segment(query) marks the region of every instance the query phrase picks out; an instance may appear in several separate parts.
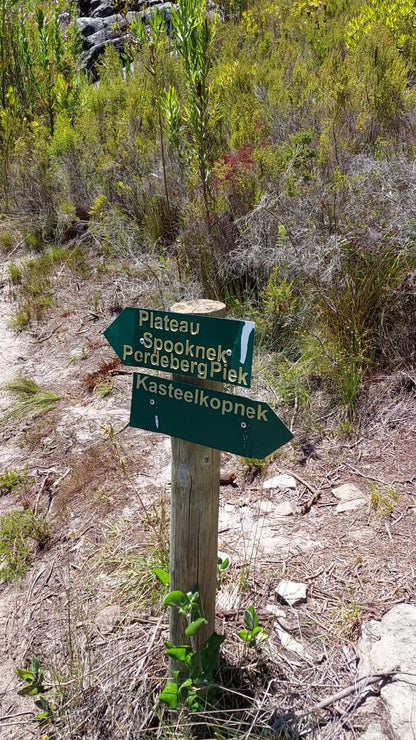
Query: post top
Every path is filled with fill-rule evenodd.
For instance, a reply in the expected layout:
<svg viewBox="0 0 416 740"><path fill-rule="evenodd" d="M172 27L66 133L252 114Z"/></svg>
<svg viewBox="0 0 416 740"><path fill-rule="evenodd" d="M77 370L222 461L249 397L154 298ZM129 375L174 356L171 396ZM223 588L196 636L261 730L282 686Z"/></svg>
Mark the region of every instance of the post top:
<svg viewBox="0 0 416 740"><path fill-rule="evenodd" d="M208 299L195 299L187 301L179 302L172 305L169 309L173 312L191 314L216 316L220 317L225 315L226 309L226 305L219 301L215 301Z"/></svg>

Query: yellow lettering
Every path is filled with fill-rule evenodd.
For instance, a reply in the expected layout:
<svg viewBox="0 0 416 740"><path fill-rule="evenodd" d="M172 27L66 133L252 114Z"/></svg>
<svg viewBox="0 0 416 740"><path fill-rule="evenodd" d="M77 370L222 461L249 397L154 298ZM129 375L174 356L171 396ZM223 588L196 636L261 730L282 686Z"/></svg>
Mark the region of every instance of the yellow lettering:
<svg viewBox="0 0 416 740"><path fill-rule="evenodd" d="M182 400L183 394L183 392L181 388L175 388L174 391L174 398L177 400Z"/></svg>
<svg viewBox="0 0 416 740"><path fill-rule="evenodd" d="M151 332L145 332L143 335L143 343L146 348L146 349L150 349L152 346L152 336Z"/></svg>
<svg viewBox="0 0 416 740"><path fill-rule="evenodd" d="M149 318L149 314L148 311L141 309L139 311L139 326L142 326L142 324L147 322Z"/></svg>
<svg viewBox="0 0 416 740"><path fill-rule="evenodd" d="M189 403L194 401L193 392L188 390L187 389L184 393L184 400Z"/></svg>
<svg viewBox="0 0 416 740"><path fill-rule="evenodd" d="M247 418L252 419L254 419L256 416L256 410L255 408L251 406L247 406L246 409L246 414Z"/></svg>
<svg viewBox="0 0 416 740"><path fill-rule="evenodd" d="M224 415L227 413L229 413L232 411L233 405L231 401L223 399L221 409L221 414Z"/></svg>
<svg viewBox="0 0 416 740"><path fill-rule="evenodd" d="M234 408L234 414L239 414L242 416L244 416L245 412L245 408L243 404L239 403L235 403Z"/></svg>
<svg viewBox="0 0 416 740"><path fill-rule="evenodd" d="M133 347L130 345L123 345L123 354L122 358L124 361L127 357L132 355L133 353Z"/></svg>
<svg viewBox="0 0 416 740"><path fill-rule="evenodd" d="M211 362L210 373L211 377L220 372L222 368L220 363L218 362ZM215 353L214 351L214 355L215 357Z"/></svg>

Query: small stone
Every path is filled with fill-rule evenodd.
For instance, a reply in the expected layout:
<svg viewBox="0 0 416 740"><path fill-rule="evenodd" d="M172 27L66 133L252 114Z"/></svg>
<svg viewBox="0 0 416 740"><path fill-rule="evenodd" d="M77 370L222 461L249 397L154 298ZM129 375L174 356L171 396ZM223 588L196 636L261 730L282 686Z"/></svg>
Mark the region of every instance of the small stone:
<svg viewBox="0 0 416 740"><path fill-rule="evenodd" d="M349 500L342 502L335 507L335 513L341 513L354 510L357 510L364 507L366 503L365 499L355 499L353 500Z"/></svg>
<svg viewBox="0 0 416 740"><path fill-rule="evenodd" d="M357 499L367 500L367 495L360 490L355 484L347 483L332 489L333 495L341 501L346 502L344 501L359 500Z"/></svg>
<svg viewBox="0 0 416 740"><path fill-rule="evenodd" d="M299 583L286 580L281 580L276 589L276 596L277 600L290 606L294 606L306 602L307 594L307 584Z"/></svg>
<svg viewBox="0 0 416 740"><path fill-rule="evenodd" d="M305 651L304 646L300 642L295 639L287 632L281 628L275 625L274 629L278 637L283 648L299 655L305 655Z"/></svg>
<svg viewBox="0 0 416 740"><path fill-rule="evenodd" d="M101 610L97 615L95 621L96 626L101 633L108 634L114 630L122 620L122 608L118 605L109 605Z"/></svg>
<svg viewBox="0 0 416 740"><path fill-rule="evenodd" d="M363 624L360 638L357 644L357 655L359 659L358 678L375 673L397 673L393 679L381 687L380 695L387 708L391 725L396 737L402 740L414 740L416 695L416 677L415 673L416 657L416 605L402 603L393 607L378 621L372 620Z"/></svg>
<svg viewBox="0 0 416 740"><path fill-rule="evenodd" d="M274 508L274 514L278 516L283 517L290 516L294 514L294 509L291 502L289 501L285 501L276 505Z"/></svg>
<svg viewBox="0 0 416 740"><path fill-rule="evenodd" d="M280 474L270 479L269 479L263 483L263 490L279 488L296 490L296 483L295 479L291 476L287 474Z"/></svg>
<svg viewBox="0 0 416 740"><path fill-rule="evenodd" d="M388 740L387 735L383 731L381 724L377 723L372 723L363 734L359 736L358 740Z"/></svg>

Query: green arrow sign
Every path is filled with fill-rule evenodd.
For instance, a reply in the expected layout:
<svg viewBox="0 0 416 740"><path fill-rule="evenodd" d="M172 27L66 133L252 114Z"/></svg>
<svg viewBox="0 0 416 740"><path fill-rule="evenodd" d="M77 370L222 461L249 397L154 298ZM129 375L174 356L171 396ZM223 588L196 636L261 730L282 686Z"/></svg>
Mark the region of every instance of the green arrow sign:
<svg viewBox="0 0 416 740"><path fill-rule="evenodd" d="M139 308L126 307L104 333L108 341L124 364L137 367L142 367L196 377L200 379L250 387L255 325L253 322L219 318Z"/></svg>
<svg viewBox="0 0 416 740"><path fill-rule="evenodd" d="M199 444L251 458L263 458L292 439L293 435L290 431L267 404L243 397L212 390L197 386L134 372L130 422L131 426L165 434Z"/></svg>

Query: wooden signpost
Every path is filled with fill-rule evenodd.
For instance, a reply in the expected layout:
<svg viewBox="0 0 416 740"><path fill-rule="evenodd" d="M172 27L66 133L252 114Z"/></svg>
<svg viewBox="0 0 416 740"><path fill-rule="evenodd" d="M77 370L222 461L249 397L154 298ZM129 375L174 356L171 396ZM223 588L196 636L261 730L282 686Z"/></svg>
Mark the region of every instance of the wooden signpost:
<svg viewBox="0 0 416 740"><path fill-rule="evenodd" d="M226 306L206 299L175 304L170 311L156 311L145 308L125 308L104 334L124 364L172 373L169 379L142 373L134 373L130 421L131 426L171 435L172 450L172 482L170 548L170 590L191 591L198 587L206 623L196 634L197 647L214 632L217 570L220 463L220 449L247 457L263 458L292 439L293 435L267 404L247 398L222 392L223 384L250 387L254 342L254 323L224 318ZM171 609L170 642L176 645L185 643L185 623L176 610Z"/></svg>

